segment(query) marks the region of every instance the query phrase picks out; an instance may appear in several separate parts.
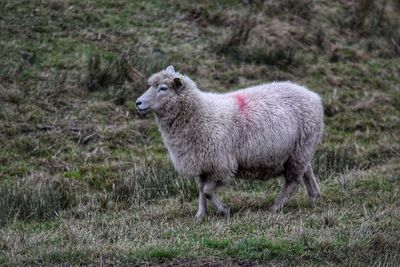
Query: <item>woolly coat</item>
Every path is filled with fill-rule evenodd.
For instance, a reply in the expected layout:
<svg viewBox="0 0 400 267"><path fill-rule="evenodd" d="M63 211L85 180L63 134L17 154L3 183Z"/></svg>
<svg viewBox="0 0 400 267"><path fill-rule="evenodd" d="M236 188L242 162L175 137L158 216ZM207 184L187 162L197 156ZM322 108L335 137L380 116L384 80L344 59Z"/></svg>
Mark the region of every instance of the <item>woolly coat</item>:
<svg viewBox="0 0 400 267"><path fill-rule="evenodd" d="M162 135L163 142L167 148L175 168L181 175L190 176L197 176L205 174L213 180L225 183L235 176L247 179L268 179L281 175L285 168L285 163L289 160L296 162L301 166L307 166L310 161L323 130L323 110L320 97L316 94L303 87L290 82L276 82L252 87L224 94L201 92L190 78L182 76L184 86L162 111L156 112L156 120Z"/></svg>

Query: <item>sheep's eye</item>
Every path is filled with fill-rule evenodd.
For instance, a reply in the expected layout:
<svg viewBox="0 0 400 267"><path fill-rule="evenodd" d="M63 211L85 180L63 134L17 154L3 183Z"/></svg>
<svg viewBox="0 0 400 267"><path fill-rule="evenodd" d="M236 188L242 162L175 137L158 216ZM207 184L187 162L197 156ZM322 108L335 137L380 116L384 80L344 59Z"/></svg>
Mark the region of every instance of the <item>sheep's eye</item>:
<svg viewBox="0 0 400 267"><path fill-rule="evenodd" d="M168 87L163 86L158 89L160 91L164 91L168 90Z"/></svg>

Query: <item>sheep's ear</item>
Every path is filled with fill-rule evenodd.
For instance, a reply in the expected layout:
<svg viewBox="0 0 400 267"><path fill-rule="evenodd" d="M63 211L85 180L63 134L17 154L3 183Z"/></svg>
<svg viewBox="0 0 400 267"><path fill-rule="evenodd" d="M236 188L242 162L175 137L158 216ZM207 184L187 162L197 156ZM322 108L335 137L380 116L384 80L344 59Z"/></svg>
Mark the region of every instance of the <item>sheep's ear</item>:
<svg viewBox="0 0 400 267"><path fill-rule="evenodd" d="M176 77L176 78L173 79L173 85L174 89L180 89L182 87L183 83L181 78Z"/></svg>
<svg viewBox="0 0 400 267"><path fill-rule="evenodd" d="M167 67L166 70L167 73L174 74L175 72L174 67L171 65Z"/></svg>

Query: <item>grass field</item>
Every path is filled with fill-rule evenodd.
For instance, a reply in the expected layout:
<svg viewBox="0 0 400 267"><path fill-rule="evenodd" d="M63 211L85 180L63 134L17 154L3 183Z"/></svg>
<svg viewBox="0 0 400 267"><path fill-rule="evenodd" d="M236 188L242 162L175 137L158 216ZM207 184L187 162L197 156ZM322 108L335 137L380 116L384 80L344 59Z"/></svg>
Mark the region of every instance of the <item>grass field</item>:
<svg viewBox="0 0 400 267"><path fill-rule="evenodd" d="M270 1L186 1L26 0L0 0L0 265L11 266L34 265L66 265L272 266L400 266L400 2L396 0L326 1L296 0ZM201 89L222 92L270 81L291 80L306 86L322 95L325 109L325 134L313 161L315 172L321 182L322 198L313 208L302 188L282 212L274 214L266 212L282 187L279 179L263 182L239 181L221 191L221 197L235 211L231 217L225 218L213 213L201 223L193 219L197 206L197 191L193 180L180 177L174 172L152 116L138 117L133 102L146 88L146 76L171 64L196 81Z"/></svg>

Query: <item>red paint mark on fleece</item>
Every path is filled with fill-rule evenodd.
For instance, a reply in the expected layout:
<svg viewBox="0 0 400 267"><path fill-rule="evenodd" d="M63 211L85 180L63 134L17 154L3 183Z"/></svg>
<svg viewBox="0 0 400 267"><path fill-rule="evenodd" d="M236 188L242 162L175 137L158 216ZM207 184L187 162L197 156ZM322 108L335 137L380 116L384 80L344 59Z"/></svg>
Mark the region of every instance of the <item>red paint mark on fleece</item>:
<svg viewBox="0 0 400 267"><path fill-rule="evenodd" d="M247 110L248 106L248 103L246 97L240 94L235 94L234 97L237 102L237 103L239 107L239 111L242 113L243 113Z"/></svg>

